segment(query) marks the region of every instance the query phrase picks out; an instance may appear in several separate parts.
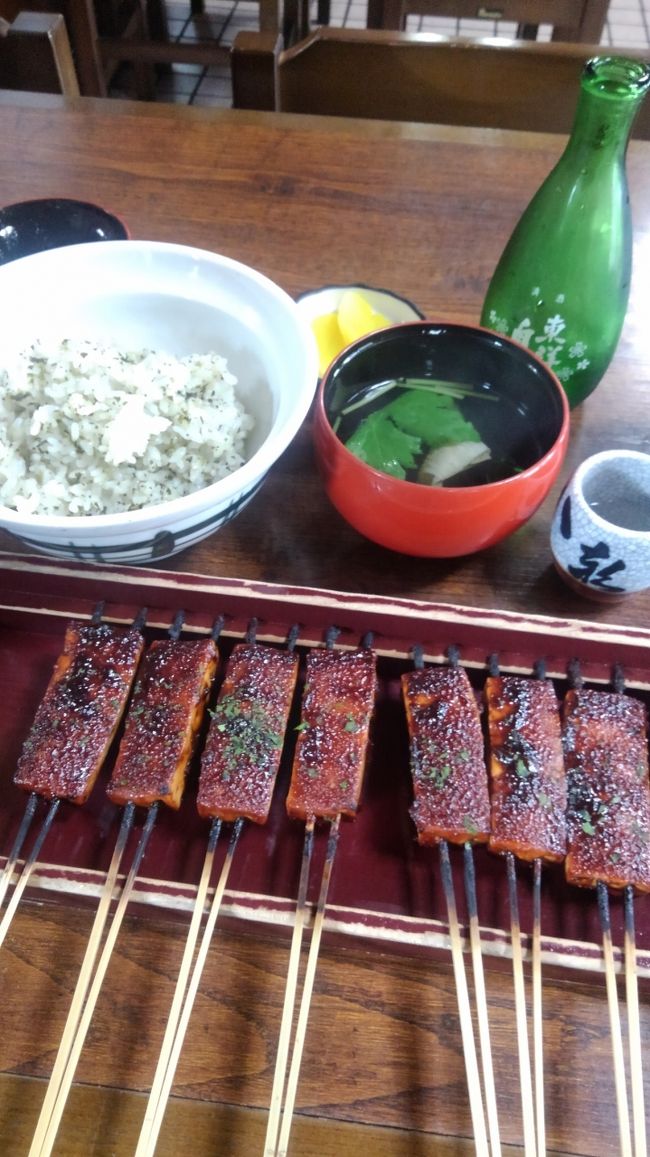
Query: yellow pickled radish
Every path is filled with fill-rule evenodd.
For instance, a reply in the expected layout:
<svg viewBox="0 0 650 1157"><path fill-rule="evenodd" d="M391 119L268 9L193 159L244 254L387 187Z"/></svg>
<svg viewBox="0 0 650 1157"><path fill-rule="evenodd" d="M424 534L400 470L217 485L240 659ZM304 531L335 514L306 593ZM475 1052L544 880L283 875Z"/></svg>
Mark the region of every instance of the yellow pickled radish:
<svg viewBox="0 0 650 1157"><path fill-rule="evenodd" d="M369 302L359 290L349 289L344 292L341 298L338 310L338 327L343 338L344 345L348 345L360 338L376 330L385 328L392 323L387 318L374 310Z"/></svg>
<svg viewBox="0 0 650 1157"><path fill-rule="evenodd" d="M322 376L335 356L343 349L346 344L339 327L337 313L332 313L319 316L312 320L311 325L317 344L319 356L319 376Z"/></svg>

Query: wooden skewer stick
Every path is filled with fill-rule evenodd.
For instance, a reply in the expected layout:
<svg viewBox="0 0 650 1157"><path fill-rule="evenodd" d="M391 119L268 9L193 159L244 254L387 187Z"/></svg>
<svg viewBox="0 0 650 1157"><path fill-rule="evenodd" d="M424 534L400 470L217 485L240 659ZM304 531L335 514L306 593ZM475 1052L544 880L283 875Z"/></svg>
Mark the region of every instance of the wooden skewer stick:
<svg viewBox="0 0 650 1157"><path fill-rule="evenodd" d="M24 813L16 836L0 878L0 907L3 902L25 839L35 813L39 797L36 792L31 792L28 798Z"/></svg>
<svg viewBox="0 0 650 1157"><path fill-rule="evenodd" d="M178 1024L192 960L200 929L217 844L221 828L221 821L216 818L211 825L203 867L196 895L190 924L157 1066L148 1101L137 1150L137 1154L144 1151L143 1147L148 1139L160 1093L169 1056Z"/></svg>
<svg viewBox="0 0 650 1157"><path fill-rule="evenodd" d="M631 1157L632 1151L629 1113L621 1027L611 930L608 892L605 884L599 881L597 885L597 898L603 941L603 951L613 1056L616 1099L619 1129L620 1150L623 1157Z"/></svg>
<svg viewBox="0 0 650 1157"><path fill-rule="evenodd" d="M544 1157L546 1150L544 1078L543 1021L541 955L541 894L542 862L540 858L536 858L533 865L533 921L532 944L532 1002L534 1073L535 1097L535 1113L537 1136L537 1146L539 1157Z"/></svg>
<svg viewBox="0 0 650 1157"><path fill-rule="evenodd" d="M636 960L636 945L634 915L634 889L629 885L624 893L625 931L624 949L625 957L626 998L627 1001L629 1045L635 1157L647 1157L647 1148L644 1097L641 1038Z"/></svg>
<svg viewBox="0 0 650 1157"><path fill-rule="evenodd" d="M2 944L15 914L18 904L31 875L40 851L60 804L60 799L53 799L42 823L40 831L28 856L25 861L20 875L0 923L0 946Z"/></svg>
<svg viewBox="0 0 650 1157"><path fill-rule="evenodd" d="M141 834L131 867L122 890L78 1025L72 1042L62 1041L60 1047L68 1052L68 1057L49 1121L41 1123L34 1138L31 1151L34 1157L47 1157L51 1154L72 1082L112 953L146 848L156 819L158 804L154 803L149 809L146 822Z"/></svg>
<svg viewBox="0 0 650 1157"><path fill-rule="evenodd" d="M520 1085L521 1091L525 1157L535 1157L537 1153L534 1108L529 1049L526 1002L520 924L518 906L516 868L514 855L510 852L506 855L511 926L511 938L519 1064Z"/></svg>
<svg viewBox="0 0 650 1157"><path fill-rule="evenodd" d="M124 810L117 840L96 913L64 1029L37 1125L29 1157L37 1157L40 1134L47 1128L69 1056L69 1049L81 1015L83 1005L92 977L92 971L115 889L119 869L135 814L134 806L130 803Z"/></svg>
<svg viewBox="0 0 650 1157"><path fill-rule="evenodd" d="M631 1078L635 1157L646 1157L647 1151L640 1024L637 973L636 968L636 946L634 916L634 894L632 886L625 888L625 967Z"/></svg>
<svg viewBox="0 0 650 1157"><path fill-rule="evenodd" d="M294 1039L290 1068L282 1114L282 1121L276 1157L286 1157L289 1144L293 1114L315 976L320 946L330 880L338 843L340 814L331 822L326 856L314 921L304 980L298 1019Z"/></svg>
<svg viewBox="0 0 650 1157"><path fill-rule="evenodd" d="M153 1157L183 1043L227 883L234 854L244 821L241 817L235 822L226 856L215 891L192 973L188 983L185 975L183 991L185 998L180 1008L171 1010L176 1014L172 1030L168 1027L160 1056L152 1089L136 1152L136 1157ZM221 822L217 820L213 824L210 835L210 842L215 832L214 846L218 838ZM206 871L209 848L203 874L207 891L211 871ZM187 957L187 970L191 962L192 952L187 953L187 945L183 965ZM177 992L181 982L181 974L179 973ZM191 945L193 950L196 940L196 935ZM199 911L203 912L203 901Z"/></svg>
<svg viewBox="0 0 650 1157"><path fill-rule="evenodd" d="M307 894L313 845L315 819L311 816L306 823L299 887L290 953L275 1068L264 1149L264 1157L276 1157L276 1153L282 1101L285 1084L290 1038L292 1028L303 932L307 914Z"/></svg>
<svg viewBox="0 0 650 1157"><path fill-rule="evenodd" d="M474 857L472 844L467 842L464 846L464 876L469 925L470 943L473 967L475 997L478 1022L482 1072L488 1124L488 1130L492 1157L500 1157L501 1147L488 1015L488 1006L485 985L477 901Z"/></svg>
<svg viewBox="0 0 650 1157"><path fill-rule="evenodd" d="M455 981L469 1097L476 1153L488 1157L489 1152L476 1050L460 929L457 914L453 881L448 845L443 839L439 844L441 875L447 908L451 950Z"/></svg>

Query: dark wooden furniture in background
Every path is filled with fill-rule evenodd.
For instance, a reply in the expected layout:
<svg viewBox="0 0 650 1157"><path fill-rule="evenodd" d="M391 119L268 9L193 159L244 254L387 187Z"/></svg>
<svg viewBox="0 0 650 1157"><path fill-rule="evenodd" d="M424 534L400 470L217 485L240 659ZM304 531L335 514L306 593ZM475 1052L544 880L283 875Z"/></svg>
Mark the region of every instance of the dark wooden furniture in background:
<svg viewBox="0 0 650 1157"><path fill-rule="evenodd" d="M133 235L205 247L253 265L294 295L324 284L364 281L409 296L428 316L475 323L493 266L517 218L564 147L559 135L206 109L3 93L0 97L0 202L56 193L101 202L122 214ZM581 620L596 637L603 623L648 626L650 592L610 607L587 603L564 587L552 568L548 537L552 511L566 476L588 454L612 445L649 450L647 307L650 289L650 144L634 140L628 158L637 251L630 308L617 354L600 387L572 417L569 455L557 486L533 519L515 536L476 556L448 561L396 556L363 540L330 508L314 466L309 420L252 501L227 528L159 566L165 573L180 571L279 583L546 614L550 636L560 617ZM468 1157L473 1151L451 969L445 962L334 942L324 935L298 1096L291 1156ZM157 1151L158 1156L247 1157L262 1151L289 945L267 928L249 925L222 929L211 950ZM181 957L188 920L150 913L126 918L59 1135L57 1151L67 1157L128 1157L135 1148ZM0 1148L4 1157L23 1157L28 1150L93 917L87 906L22 904L0 957L4 993L0 1042ZM546 976L544 984L548 1151L606 1157L618 1152L605 995L599 978ZM521 1125L513 1027L512 984L509 973L490 969L486 986L494 1009L493 1046L497 1071L506 1084L502 1121L504 1154L520 1153ZM644 995L641 1010L644 1046L650 1041L650 1005ZM17 545L2 535L6 551Z"/></svg>
<svg viewBox="0 0 650 1157"><path fill-rule="evenodd" d="M79 87L64 19L60 14L22 12L10 23L0 18L0 88L29 90L56 93L71 96L79 95Z"/></svg>
<svg viewBox="0 0 650 1157"><path fill-rule="evenodd" d="M230 48L213 40L177 43L169 39L165 6L162 0L0 0L0 18L11 24L21 12L60 13L65 22L81 94L87 96L106 96L111 81L120 64L129 64L133 70L133 93L140 99L154 100L156 85L156 66L164 66L174 62L207 66L214 64L229 64ZM279 0L259 0L260 30L277 32L281 21ZM287 0L289 13L298 0Z"/></svg>
<svg viewBox="0 0 650 1157"><path fill-rule="evenodd" d="M286 50L274 35L242 31L235 39L232 56L234 107L270 109L311 114L546 131L570 131L575 108L580 74L586 60L599 50L594 46L499 39L479 40L372 30L322 28ZM644 106L634 128L636 136L650 138L650 104Z"/></svg>
<svg viewBox="0 0 650 1157"><path fill-rule="evenodd" d="M371 28L404 29L408 15L446 17L461 19L514 22L518 24L518 35L523 38L535 39L540 24L552 25L552 40L600 44L610 0L498 0L494 2L477 0L369 0L367 26Z"/></svg>
<svg viewBox="0 0 650 1157"><path fill-rule="evenodd" d="M106 46L116 42L123 46L149 40L149 10L153 5L162 15L164 7L156 0L127 0L0 0L0 17L11 22L22 12L60 13L65 22L81 94L93 96L105 96L120 56L105 50ZM152 99L155 92L155 79L152 63L136 57L134 61L134 82L138 97Z"/></svg>

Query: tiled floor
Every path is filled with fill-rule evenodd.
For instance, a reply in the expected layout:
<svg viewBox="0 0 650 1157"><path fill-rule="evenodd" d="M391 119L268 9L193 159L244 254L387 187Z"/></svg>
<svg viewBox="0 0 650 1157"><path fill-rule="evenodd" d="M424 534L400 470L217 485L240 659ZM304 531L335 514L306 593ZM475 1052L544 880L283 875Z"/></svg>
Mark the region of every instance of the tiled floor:
<svg viewBox="0 0 650 1157"><path fill-rule="evenodd" d="M206 14L193 19L189 11L189 0L167 0L170 36L186 42L208 38L230 46L239 30L258 28L259 6L256 0L206 0ZM229 66L222 65L205 68L198 65L177 64L159 81L158 96L159 101L226 107L231 106L231 87ZM609 14L602 43L617 48L650 46L650 0L610 0ZM455 35L492 35L515 36L517 26L501 22L459 20L429 17L409 17L408 29L414 31L429 31ZM331 24L336 26L366 27L366 0L331 0ZM549 39L551 30L542 26L539 33L540 39ZM113 95L124 95L118 80Z"/></svg>

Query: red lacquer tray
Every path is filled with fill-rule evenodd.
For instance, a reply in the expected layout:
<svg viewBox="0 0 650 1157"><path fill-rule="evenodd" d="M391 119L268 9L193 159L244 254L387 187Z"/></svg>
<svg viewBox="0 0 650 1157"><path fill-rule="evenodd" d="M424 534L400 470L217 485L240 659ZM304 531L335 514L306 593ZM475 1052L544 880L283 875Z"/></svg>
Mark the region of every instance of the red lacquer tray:
<svg viewBox="0 0 650 1157"><path fill-rule="evenodd" d="M0 812L0 865L5 861L24 810L26 797L11 782L16 759L59 650L69 617L89 618L101 600L107 621L128 624L147 606L147 638L160 637L183 609L187 637L208 634L219 616L225 619L218 646L224 659L256 619L257 639L281 646L294 626L298 628L298 651L323 643L330 628L338 628L335 646L354 646L371 631L379 661L380 686L361 809L355 820L343 823L330 890L325 928L329 933L381 943L387 950L420 952L447 947L446 909L435 850L417 847L409 814L411 797L406 730L399 690L399 675L413 664L413 645L422 646L426 662L445 662L448 648L456 646L477 690L483 685L489 656L497 655L501 670L528 674L541 658L561 695L566 687L568 664L577 659L587 683L610 685L614 664L621 664L629 693L650 702L650 631L444 605L138 569L102 567L7 555L0 557L0 740L2 744L2 808ZM238 846L222 911L225 919L264 923L287 929L293 918L304 831L302 825L288 819L284 811L294 733L291 726L269 823L264 827L246 826ZM63 804L46 839L27 895L84 903L99 895L115 842L121 813L104 796L110 761L84 808ZM163 810L157 819L136 888L135 903L179 915L190 911L205 852L208 826L195 812L196 766L180 813ZM543 960L563 968L602 971L599 922L594 894L566 886L560 869L545 869L542 908ZM479 916L486 955L495 962L509 956L509 914L504 862L483 849L475 850ZM638 975L650 978L650 897L636 901ZM532 877L525 867L518 872L522 931L531 930ZM614 942L622 944L622 902L612 898ZM452 849L460 912L463 917L461 854ZM317 836L317 859L324 854L325 831Z"/></svg>

